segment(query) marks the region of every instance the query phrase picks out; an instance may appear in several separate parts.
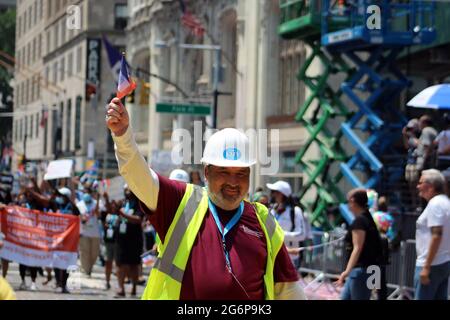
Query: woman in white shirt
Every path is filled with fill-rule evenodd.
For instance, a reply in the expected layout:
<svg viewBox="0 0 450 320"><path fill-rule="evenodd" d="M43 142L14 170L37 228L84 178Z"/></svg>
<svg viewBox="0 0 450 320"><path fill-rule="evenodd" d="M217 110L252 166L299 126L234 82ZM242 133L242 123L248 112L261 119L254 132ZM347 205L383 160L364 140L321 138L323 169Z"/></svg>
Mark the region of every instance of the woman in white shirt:
<svg viewBox="0 0 450 320"><path fill-rule="evenodd" d="M276 219L284 231L285 237L285 243L288 248L298 248L305 239L306 233L303 215L301 208L295 205L292 196L292 190L288 182L279 180L273 184L267 184L267 186L271 191L271 196L274 200L274 204L270 211L271 213ZM299 267L300 260L298 254L290 254L292 260L295 266Z"/></svg>

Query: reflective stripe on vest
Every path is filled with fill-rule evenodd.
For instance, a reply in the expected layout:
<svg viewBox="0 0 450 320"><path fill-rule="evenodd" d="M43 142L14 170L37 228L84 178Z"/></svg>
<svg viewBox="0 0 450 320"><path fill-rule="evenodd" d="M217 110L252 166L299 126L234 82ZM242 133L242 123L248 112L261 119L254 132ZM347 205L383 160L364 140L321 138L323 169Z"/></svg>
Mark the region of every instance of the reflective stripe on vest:
<svg viewBox="0 0 450 320"><path fill-rule="evenodd" d="M208 209L208 198L206 190L198 186L188 184L186 190L164 240L160 245L160 252L156 262L150 274L142 299L180 299L181 286L187 262L193 245ZM251 203L255 211L258 220L265 235L267 247L267 260L264 278L265 299L274 299L274 284L273 271L276 257L284 241L284 232L274 218L268 211L266 207L257 203Z"/></svg>
<svg viewBox="0 0 450 320"><path fill-rule="evenodd" d="M166 241L167 245L162 256L163 257L158 257L155 263L154 268L170 276L175 280L182 282L184 271L177 267L173 262L180 246L182 238L186 231L202 198L202 188L200 187L194 186L194 190L187 203L172 233L172 236L168 242Z"/></svg>

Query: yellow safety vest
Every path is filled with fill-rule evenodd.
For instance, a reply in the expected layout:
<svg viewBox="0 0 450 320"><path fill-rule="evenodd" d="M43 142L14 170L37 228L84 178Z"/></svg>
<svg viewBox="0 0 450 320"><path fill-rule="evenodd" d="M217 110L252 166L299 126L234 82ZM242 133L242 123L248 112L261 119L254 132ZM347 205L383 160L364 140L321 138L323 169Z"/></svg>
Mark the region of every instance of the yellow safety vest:
<svg viewBox="0 0 450 320"><path fill-rule="evenodd" d="M142 300L176 300L180 298L181 287L185 269L191 250L208 208L208 198L206 190L201 187L191 184L187 184L185 193L177 210L174 218L167 232L164 242L159 244L159 254L150 274L145 290L142 296ZM255 209L260 224L267 240L267 260L264 278L265 292L265 298L270 300L274 299L274 284L273 271L276 257L284 241L284 233L282 229L264 205L257 203L252 203Z"/></svg>

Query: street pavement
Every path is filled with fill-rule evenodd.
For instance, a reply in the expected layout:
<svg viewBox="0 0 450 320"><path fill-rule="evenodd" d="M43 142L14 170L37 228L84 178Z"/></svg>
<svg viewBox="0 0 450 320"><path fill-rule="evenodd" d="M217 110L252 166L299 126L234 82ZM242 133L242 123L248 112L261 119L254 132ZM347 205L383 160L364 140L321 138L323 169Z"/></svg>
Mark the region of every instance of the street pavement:
<svg viewBox="0 0 450 320"><path fill-rule="evenodd" d="M9 269L6 278L14 290L18 300L116 300L133 300L140 299L146 285L137 285L137 294L134 298L130 296L131 288L131 284L125 284L126 298L114 298L115 294L118 290L117 279L114 273L111 277L111 288L106 291L105 284L105 280L104 267L96 264L90 277L83 273L71 273L68 280L69 294L59 293L55 292L55 279L52 271L53 278L51 282L44 286L42 282L46 281L46 273L44 269L44 276L38 275L36 281L37 291L30 291L31 278L28 274L26 277L27 290L19 290L21 282L19 271L19 265L13 262L9 264ZM150 271L148 268L144 268L143 276L146 280Z"/></svg>

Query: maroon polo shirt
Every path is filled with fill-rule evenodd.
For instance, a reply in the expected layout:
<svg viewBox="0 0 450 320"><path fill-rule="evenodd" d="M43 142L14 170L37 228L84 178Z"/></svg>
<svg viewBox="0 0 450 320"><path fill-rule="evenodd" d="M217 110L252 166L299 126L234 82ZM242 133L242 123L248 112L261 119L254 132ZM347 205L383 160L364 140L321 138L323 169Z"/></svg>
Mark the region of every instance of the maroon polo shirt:
<svg viewBox="0 0 450 320"><path fill-rule="evenodd" d="M245 202L244 210L239 222L226 234L226 243L230 258L233 274L227 271L221 236L210 210L206 214L193 246L185 271L180 296L181 300L203 299L225 300L232 299L264 299L264 284L263 277L265 272L267 257L266 239L253 208L249 203ZM142 209L150 216L150 220L163 242L186 188L186 183L174 181L158 174L160 188L158 196L158 203L156 211L151 211L141 202ZM298 274L292 263L285 246L283 245L276 258L274 269L274 282L293 282L298 280ZM225 211L217 208L222 227L231 219L235 212Z"/></svg>

